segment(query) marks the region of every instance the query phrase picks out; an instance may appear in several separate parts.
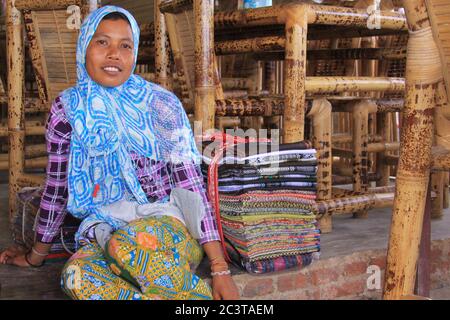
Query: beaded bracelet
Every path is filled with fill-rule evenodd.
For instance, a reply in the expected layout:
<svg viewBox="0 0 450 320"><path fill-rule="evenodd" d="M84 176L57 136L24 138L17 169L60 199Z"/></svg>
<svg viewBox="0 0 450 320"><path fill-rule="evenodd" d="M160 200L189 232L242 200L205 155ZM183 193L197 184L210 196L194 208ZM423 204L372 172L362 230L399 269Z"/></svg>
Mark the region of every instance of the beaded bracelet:
<svg viewBox="0 0 450 320"><path fill-rule="evenodd" d="M231 271L229 270L224 270L226 271L212 272L211 271L211 276L215 276L230 275L231 273Z"/></svg>

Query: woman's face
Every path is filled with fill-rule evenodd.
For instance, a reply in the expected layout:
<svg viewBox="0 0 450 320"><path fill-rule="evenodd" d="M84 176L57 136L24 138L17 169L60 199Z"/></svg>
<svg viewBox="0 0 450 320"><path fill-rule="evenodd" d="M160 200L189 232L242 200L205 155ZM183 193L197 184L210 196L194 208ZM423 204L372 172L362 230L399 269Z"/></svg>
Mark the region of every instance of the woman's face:
<svg viewBox="0 0 450 320"><path fill-rule="evenodd" d="M118 20L105 20L101 21L86 51L86 69L92 80L105 87L115 87L121 85L130 77L134 63L134 47L132 31L130 26L127 21L120 19Z"/></svg>

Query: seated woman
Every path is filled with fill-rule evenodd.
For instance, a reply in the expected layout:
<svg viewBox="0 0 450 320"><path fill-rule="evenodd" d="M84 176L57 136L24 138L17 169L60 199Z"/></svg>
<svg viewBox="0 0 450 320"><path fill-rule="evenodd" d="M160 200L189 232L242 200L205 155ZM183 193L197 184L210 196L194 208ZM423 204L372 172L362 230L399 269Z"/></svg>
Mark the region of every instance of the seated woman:
<svg viewBox="0 0 450 320"><path fill-rule="evenodd" d="M139 39L139 27L130 13L119 7L105 6L90 14L81 27L77 49L77 85L63 92L53 103L47 125L47 139L49 155L46 186L41 201L41 213L37 231L37 241L32 249L27 253L11 248L0 254L0 262L25 267L39 267L44 260L61 226L66 210L82 221L76 237L80 248L67 263L62 273L62 285L65 292L75 299L238 299L238 290L232 279L220 245L216 222L206 195L199 167L200 158L185 111L175 95L133 74L137 58ZM193 273L203 257L205 251L211 264L212 287Z"/></svg>

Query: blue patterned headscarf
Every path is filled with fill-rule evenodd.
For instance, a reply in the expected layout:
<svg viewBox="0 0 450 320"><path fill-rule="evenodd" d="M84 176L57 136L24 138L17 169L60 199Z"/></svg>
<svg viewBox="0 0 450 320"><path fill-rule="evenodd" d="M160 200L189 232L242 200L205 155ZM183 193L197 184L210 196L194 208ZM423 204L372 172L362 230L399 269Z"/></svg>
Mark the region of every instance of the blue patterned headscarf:
<svg viewBox="0 0 450 320"><path fill-rule="evenodd" d="M117 228L118 222L102 216L100 208L114 202L126 199L143 204L149 202L138 180L130 153L156 160L170 162L194 161L198 163L200 157L197 151L187 116L180 102L176 96L134 74L122 85L111 88L101 86L90 78L85 66L85 59L88 46L100 23L105 16L114 12L122 13L127 17L132 29L134 45L134 69L136 64L139 42L139 27L132 15L122 8L114 6L105 6L94 11L86 18L81 27L77 48L77 85L63 92L62 99L72 130L68 175L69 194L67 208L75 216L81 219L88 217L92 220L104 220Z"/></svg>

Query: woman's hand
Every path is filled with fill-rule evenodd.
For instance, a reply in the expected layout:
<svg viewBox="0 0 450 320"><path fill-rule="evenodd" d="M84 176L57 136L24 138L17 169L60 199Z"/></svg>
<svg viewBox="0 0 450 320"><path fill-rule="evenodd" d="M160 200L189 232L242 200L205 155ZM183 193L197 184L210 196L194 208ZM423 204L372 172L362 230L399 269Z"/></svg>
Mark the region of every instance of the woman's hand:
<svg viewBox="0 0 450 320"><path fill-rule="evenodd" d="M212 281L212 292L214 300L239 300L239 293L238 289L231 276L232 275L216 275L218 276L213 276Z"/></svg>
<svg viewBox="0 0 450 320"><path fill-rule="evenodd" d="M212 292L214 300L235 300L239 299L239 291L230 274L215 274L212 278ZM203 247L209 259L210 264L212 273L220 273L227 272L229 269L227 262L225 261L222 249L220 242L216 241L212 241L204 244Z"/></svg>

